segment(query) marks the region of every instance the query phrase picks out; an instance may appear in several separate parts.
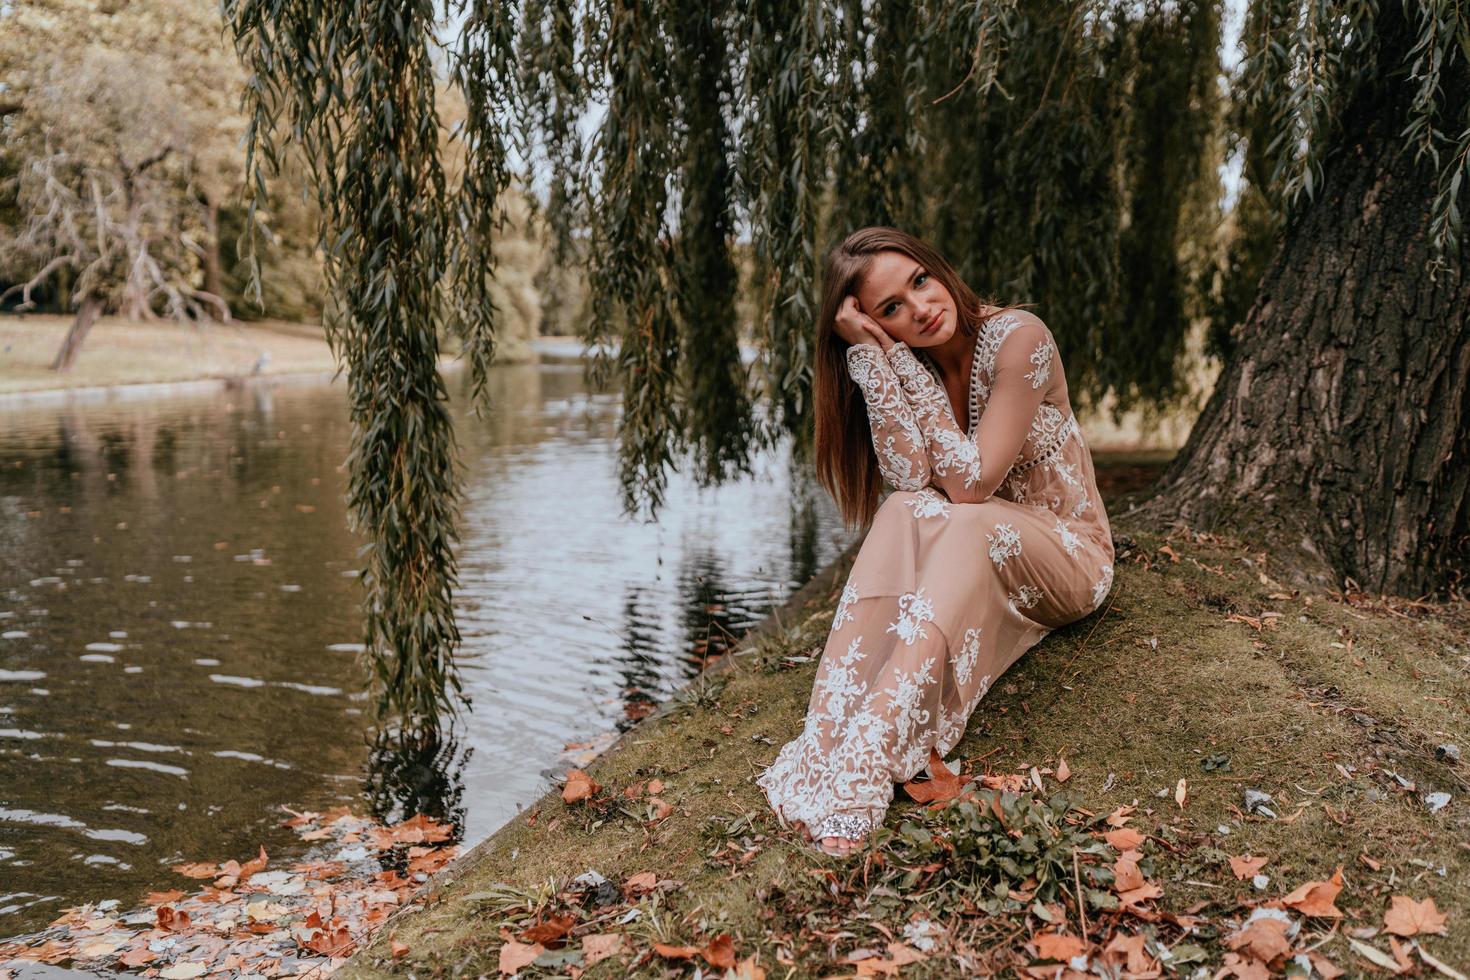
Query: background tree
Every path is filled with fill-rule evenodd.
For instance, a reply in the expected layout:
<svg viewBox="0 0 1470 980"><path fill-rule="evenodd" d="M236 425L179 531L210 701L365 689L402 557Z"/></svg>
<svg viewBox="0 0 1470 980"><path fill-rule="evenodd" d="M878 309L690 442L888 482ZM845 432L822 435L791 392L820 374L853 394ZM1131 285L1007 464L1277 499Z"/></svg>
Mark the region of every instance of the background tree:
<svg viewBox="0 0 1470 980"><path fill-rule="evenodd" d="M88 4L57 0L11 6L2 16L0 55L14 105L3 126L4 154L17 162L12 190L19 220L9 233L0 233L0 261L24 278L10 289L29 305L43 283L60 294L61 306L78 312L53 366L59 371L69 368L98 314L111 309L139 319L166 313L181 319L229 318L218 248L218 204L240 180L233 145L240 136L239 117L228 109L241 73L218 40L218 16L208 8L183 0Z"/></svg>

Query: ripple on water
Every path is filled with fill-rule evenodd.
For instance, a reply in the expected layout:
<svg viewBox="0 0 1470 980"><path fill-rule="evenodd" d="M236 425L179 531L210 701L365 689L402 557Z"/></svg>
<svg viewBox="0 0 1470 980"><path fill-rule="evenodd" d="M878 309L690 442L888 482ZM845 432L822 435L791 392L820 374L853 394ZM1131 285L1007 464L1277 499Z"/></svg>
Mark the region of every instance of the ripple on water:
<svg viewBox="0 0 1470 980"><path fill-rule="evenodd" d="M46 677L46 672L38 670L10 670L0 669L0 682L19 682L39 680Z"/></svg>
<svg viewBox="0 0 1470 980"><path fill-rule="evenodd" d="M167 765L144 760L110 758L105 760L106 765L119 768L136 769L142 769L176 776L187 779L190 771L181 767Z"/></svg>
<svg viewBox="0 0 1470 980"><path fill-rule="evenodd" d="M148 842L148 838L142 834L119 829L94 829L77 819L63 815L23 809L11 809L0 807L0 822L7 822L59 828L79 831L90 839L113 842L120 842L140 846Z"/></svg>

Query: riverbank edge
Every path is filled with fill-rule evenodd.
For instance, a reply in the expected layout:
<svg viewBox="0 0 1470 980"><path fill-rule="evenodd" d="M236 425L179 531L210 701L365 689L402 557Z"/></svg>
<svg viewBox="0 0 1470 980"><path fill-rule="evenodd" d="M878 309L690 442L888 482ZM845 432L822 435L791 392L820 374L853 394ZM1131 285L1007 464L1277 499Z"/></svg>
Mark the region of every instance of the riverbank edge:
<svg viewBox="0 0 1470 980"><path fill-rule="evenodd" d="M1070 761L1068 791L1088 813L1137 806L1136 826L1147 835L1143 868L1166 896L1143 923L1180 913L1205 924L1185 942L1159 934L1158 945L1199 943L1218 964L1230 933L1255 908L1346 867L1345 920L1302 919L1322 954L1351 971L1367 967L1354 942L1386 954L1383 920L1390 893L1436 899L1453 923L1449 935L1414 940L1443 963L1470 963L1470 931L1463 928L1470 871L1464 773L1434 745L1470 739L1460 704L1470 695L1470 609L1298 591L1271 579L1267 553L1213 535L1138 527L1124 516L1113 523L1122 545L1114 590L1101 612L1054 633L1000 679L956 750L978 771L1024 771L1060 790L1051 766ZM998 927L1007 940L984 954L1028 960L1019 934L1047 927L1028 915L988 917L913 902L885 926L850 888L856 875L867 885L867 865L834 865L777 828L749 777L800 724L816 663L785 664L819 653L840 583L856 553L856 544L804 586L717 666L733 683L722 694L708 672L618 740L587 767L618 806L565 805L556 787L425 885L425 907L390 919L338 974L347 978L492 973L516 895L540 895L545 916L559 909L556 893L574 875L595 869L614 882L650 871L673 888L626 929L637 963L618 958L585 970L585 976L667 975L647 944L703 942L717 932L733 933L742 957L753 952L782 977L844 975L841 950L802 952L792 930L823 912L832 929L856 929L841 946L882 947L908 916L943 917L952 937ZM1266 885L1240 879L1227 859L1243 853L1267 856ZM903 976L955 976L958 941L946 959L904 968ZM657 778L673 815L660 816L635 790ZM926 811L898 795L888 824L926 819ZM1277 812L1253 813L1244 790L1269 792ZM738 864L714 857L734 841L751 848ZM1451 806L1433 810L1426 802L1441 789L1454 790Z"/></svg>

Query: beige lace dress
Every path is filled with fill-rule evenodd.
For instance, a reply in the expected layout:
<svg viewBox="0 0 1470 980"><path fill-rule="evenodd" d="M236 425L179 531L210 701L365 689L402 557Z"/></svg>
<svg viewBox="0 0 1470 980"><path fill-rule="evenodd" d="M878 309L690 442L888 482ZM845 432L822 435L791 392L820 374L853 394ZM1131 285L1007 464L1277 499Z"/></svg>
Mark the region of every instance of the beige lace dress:
<svg viewBox="0 0 1470 980"><path fill-rule="evenodd" d="M779 815L802 823L814 837L858 838L881 823L895 787L924 770L933 748L944 756L959 742L972 710L1004 671L1051 630L1088 615L1102 605L1112 585L1114 553L1109 523L1096 487L1092 459L1071 410L1055 341L1043 322L1029 313L1003 312L980 325L972 359L967 427L958 426L936 367L926 354L896 342L886 353L874 344L853 345L847 352L848 373L864 394L875 452L886 480L897 489L882 501L845 584L816 675L803 730L756 780Z"/></svg>

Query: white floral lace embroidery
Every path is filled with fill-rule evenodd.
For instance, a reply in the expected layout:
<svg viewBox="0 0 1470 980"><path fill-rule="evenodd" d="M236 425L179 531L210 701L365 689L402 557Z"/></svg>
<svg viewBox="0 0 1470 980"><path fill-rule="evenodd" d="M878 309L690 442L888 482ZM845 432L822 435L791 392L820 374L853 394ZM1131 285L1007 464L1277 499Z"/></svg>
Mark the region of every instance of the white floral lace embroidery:
<svg viewBox="0 0 1470 980"><path fill-rule="evenodd" d="M962 685L968 684L974 668L979 660L981 627L966 629L959 656L953 662L956 681Z"/></svg>
<svg viewBox="0 0 1470 980"><path fill-rule="evenodd" d="M1020 609L1030 609L1035 607L1043 596L1042 590L1029 584L1020 585L1017 591L1008 593L1008 604L1012 612L1018 614Z"/></svg>
<svg viewBox="0 0 1470 980"><path fill-rule="evenodd" d="M1095 607L1100 606L1110 591L1113 579L1114 572L1112 564L1104 564L1101 569L1101 574L1099 579L1092 587L1093 602Z"/></svg>
<svg viewBox="0 0 1470 980"><path fill-rule="evenodd" d="M950 502L931 488L926 487L918 492L916 496L905 501L906 505L912 508L914 517L918 519L934 517L948 518L950 514Z"/></svg>
<svg viewBox="0 0 1470 980"><path fill-rule="evenodd" d="M896 632L904 643L911 646L916 640L926 638L928 634L922 627L923 622L933 621L934 615L932 600L923 596L923 588L916 592L903 594L898 600L899 618L888 627L888 632Z"/></svg>
<svg viewBox="0 0 1470 980"><path fill-rule="evenodd" d="M1030 356L1029 361L1034 367L1033 371L1027 373L1023 376L1030 380L1033 390L1039 388L1050 379L1051 363L1055 348L1049 339L1040 342Z"/></svg>
<svg viewBox="0 0 1470 980"><path fill-rule="evenodd" d="M888 351L889 361L903 388L927 448L931 471L940 477L955 473L962 476L966 489L978 482L981 472L981 460L977 445L958 425L945 392L905 344L896 343Z"/></svg>
<svg viewBox="0 0 1470 980"><path fill-rule="evenodd" d="M1022 550L1020 534L1011 524L1002 522L995 525L993 534L987 533L986 537L989 544L989 557L998 568L1003 568L1007 559L1020 555Z"/></svg>
<svg viewBox="0 0 1470 980"><path fill-rule="evenodd" d="M1082 543L1079 536L1071 530L1068 522L1058 519L1054 531L1058 536L1064 549L1069 556L1074 558L1078 557L1078 549Z"/></svg>
<svg viewBox="0 0 1470 980"><path fill-rule="evenodd" d="M843 624L854 619L849 607L860 597L858 591L854 585L849 582L844 585L834 617L832 628L833 632L840 629Z"/></svg>
<svg viewBox="0 0 1470 980"><path fill-rule="evenodd" d="M885 479L897 489L915 491L928 484L927 466L922 465L925 439L914 419L914 413L904 396L902 387L879 347L869 344L859 344L849 347L846 356L849 375L859 388L866 404L871 434L880 469ZM908 451L898 445L900 438L908 442Z"/></svg>

